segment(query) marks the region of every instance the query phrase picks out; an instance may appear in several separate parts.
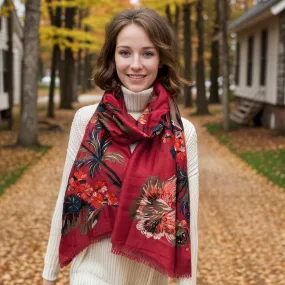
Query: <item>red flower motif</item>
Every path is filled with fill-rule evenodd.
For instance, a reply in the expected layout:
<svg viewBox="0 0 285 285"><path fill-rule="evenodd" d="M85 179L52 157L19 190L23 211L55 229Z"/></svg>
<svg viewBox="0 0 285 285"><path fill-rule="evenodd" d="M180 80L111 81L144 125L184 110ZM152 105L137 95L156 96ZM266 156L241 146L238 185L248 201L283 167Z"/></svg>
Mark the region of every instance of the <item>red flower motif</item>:
<svg viewBox="0 0 285 285"><path fill-rule="evenodd" d="M175 194L176 186L176 175L162 182L159 177L153 177L149 178L142 188L142 192L136 203L136 211L130 215L137 221L136 228L144 235L148 238L159 239L164 236L171 244L175 244L175 202L176 198Z"/></svg>
<svg viewBox="0 0 285 285"><path fill-rule="evenodd" d="M186 154L185 141L184 133L182 132L176 132L174 138L173 137L174 148L177 154L177 158L183 160L186 158Z"/></svg>
<svg viewBox="0 0 285 285"><path fill-rule="evenodd" d="M142 124L143 125L145 124L149 114L150 114L151 109L150 108L146 108L138 119L138 122Z"/></svg>
<svg viewBox="0 0 285 285"><path fill-rule="evenodd" d="M96 191L103 192L107 191L107 189L106 182L104 181L97 181L94 186L95 190Z"/></svg>
<svg viewBox="0 0 285 285"><path fill-rule="evenodd" d="M78 193L78 189L80 186L80 184L78 180L74 180L74 178L70 178L68 187L66 195L69 196L73 194L77 194Z"/></svg>
<svg viewBox="0 0 285 285"><path fill-rule="evenodd" d="M172 139L172 133L168 131L166 131L163 136L162 139L164 144L165 143L170 142Z"/></svg>
<svg viewBox="0 0 285 285"><path fill-rule="evenodd" d="M100 208L103 205L104 201L104 197L101 193L95 192L94 192L89 201L89 203L96 208Z"/></svg>
<svg viewBox="0 0 285 285"><path fill-rule="evenodd" d="M108 191L105 195L105 196L107 199L108 205L114 205L118 204L118 201L114 193Z"/></svg>
<svg viewBox="0 0 285 285"><path fill-rule="evenodd" d="M85 173L80 169L80 170L74 173L74 175L79 181L84 180L87 178L87 174Z"/></svg>
<svg viewBox="0 0 285 285"><path fill-rule="evenodd" d="M79 190L79 195L83 201L84 199L87 203L90 198L93 192L93 188L89 185L91 184L86 183L85 184L81 184L78 190Z"/></svg>

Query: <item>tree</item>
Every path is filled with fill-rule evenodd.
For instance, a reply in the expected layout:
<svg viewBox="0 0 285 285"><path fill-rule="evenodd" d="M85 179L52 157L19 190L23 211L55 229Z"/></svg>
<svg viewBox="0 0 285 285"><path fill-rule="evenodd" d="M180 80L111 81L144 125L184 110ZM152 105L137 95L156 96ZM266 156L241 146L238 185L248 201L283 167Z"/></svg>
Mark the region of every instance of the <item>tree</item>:
<svg viewBox="0 0 285 285"><path fill-rule="evenodd" d="M223 86L223 126L225 131L229 131L229 51L227 33L228 10L228 4L227 0L219 0L219 10L220 14L221 40L220 40L222 59L222 64Z"/></svg>
<svg viewBox="0 0 285 285"><path fill-rule="evenodd" d="M179 24L180 8L178 4L176 2L175 5L175 9L174 20L173 22L171 11L171 6L169 3L165 5L165 12L167 19L167 20L169 24L173 29L177 38L178 38L179 28Z"/></svg>
<svg viewBox="0 0 285 285"><path fill-rule="evenodd" d="M13 57L13 40L14 20L14 15L15 11L14 10L14 6L12 0L5 0L4 5L8 8L9 12L7 20L8 24L8 31L7 29L8 35L8 51L7 55L8 55L7 61L8 71L9 77L5 78L8 82L7 81L9 100L9 110L8 114L9 120L9 129L12 130L13 120L12 114L13 112L13 108L14 94L13 96L14 90L14 78Z"/></svg>
<svg viewBox="0 0 285 285"><path fill-rule="evenodd" d="M206 96L205 84L204 57L204 30L203 7L203 0L197 0L196 7L197 19L196 24L198 39L197 55L196 74L197 99L197 114L203 115L208 114L209 114L207 101Z"/></svg>
<svg viewBox="0 0 285 285"><path fill-rule="evenodd" d="M73 84L75 76L75 62L72 48L68 45L65 49L64 54L64 61L61 63L63 64L62 69L62 74L61 78L63 90L62 91L60 104L60 108L67 109L72 109L72 103L74 96L74 91ZM68 29L72 30L74 27L75 21L74 17L75 17L76 8L71 7L67 7L65 11L65 27ZM69 38L66 39L71 42L72 42L72 38L67 37Z"/></svg>
<svg viewBox="0 0 285 285"><path fill-rule="evenodd" d="M50 77L51 77L50 85L49 90L49 98L47 112L47 117L52 118L55 116L54 111L54 97L55 87L56 71L60 61L60 50L59 46L57 42L54 42L52 52L51 73ZM49 13L51 24L56 27L60 27L61 25L62 8L60 7L56 7L55 12L50 6L48 10ZM51 3L51 0L47 0L47 3Z"/></svg>
<svg viewBox="0 0 285 285"><path fill-rule="evenodd" d="M40 21L40 0L26 0L25 11L26 9L25 18L24 31L23 54L23 65L22 69L23 79L23 86L21 102L21 106L20 129L17 144L23 146L34 146L39 145L38 140L38 129L37 106L37 84L39 49L39 35L38 33Z"/></svg>
<svg viewBox="0 0 285 285"><path fill-rule="evenodd" d="M192 66L192 46L191 39L192 41L191 32L191 12L192 4L188 3L187 3L183 5L183 12L184 32L184 75L185 79L190 80L191 80ZM192 86L186 86L185 84L184 89L184 93L185 107L189 107L192 106Z"/></svg>
<svg viewBox="0 0 285 285"><path fill-rule="evenodd" d="M210 94L209 102L212 103L216 104L220 103L219 94L219 87L218 83L219 71L219 41L217 40L212 40L211 49L211 58L210 63L211 67L210 76L211 81ZM217 36L218 35L220 30L219 27L220 22L219 15L219 0L215 0L215 10L216 12L214 26L212 36L213 34L213 38Z"/></svg>

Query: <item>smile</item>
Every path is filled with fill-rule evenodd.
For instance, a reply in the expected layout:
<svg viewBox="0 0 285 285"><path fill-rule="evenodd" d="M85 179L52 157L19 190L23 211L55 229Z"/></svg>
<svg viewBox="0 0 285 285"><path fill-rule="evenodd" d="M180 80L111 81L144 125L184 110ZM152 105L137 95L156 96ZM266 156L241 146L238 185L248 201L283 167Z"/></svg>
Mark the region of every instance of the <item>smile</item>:
<svg viewBox="0 0 285 285"><path fill-rule="evenodd" d="M129 77L133 79L140 79L146 77L146 75L126 75Z"/></svg>

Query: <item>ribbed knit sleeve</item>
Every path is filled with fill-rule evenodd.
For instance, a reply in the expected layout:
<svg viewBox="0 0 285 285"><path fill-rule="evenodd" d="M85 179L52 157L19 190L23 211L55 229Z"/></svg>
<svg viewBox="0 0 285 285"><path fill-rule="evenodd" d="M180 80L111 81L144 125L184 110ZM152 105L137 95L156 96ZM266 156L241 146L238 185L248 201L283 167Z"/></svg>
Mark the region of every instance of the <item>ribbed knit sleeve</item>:
<svg viewBox="0 0 285 285"><path fill-rule="evenodd" d="M71 128L65 163L63 171L62 179L58 197L56 204L55 209L52 220L50 234L46 253L44 263L44 269L42 275L43 278L47 280L53 281L57 279L60 270L59 261L59 245L61 237L62 219L62 214L63 202L69 175L82 139L85 131L85 128L91 116L94 112L97 105L90 105L82 108L78 110L74 117Z"/></svg>
<svg viewBox="0 0 285 285"><path fill-rule="evenodd" d="M179 285L196 285L197 266L198 248L198 211L199 189L199 179L198 160L197 137L195 128L192 123L185 119L182 119L183 123L186 143L187 162L188 172L189 185L190 199L190 229L191 249L192 277L191 279L181 278L177 279L176 284Z"/></svg>

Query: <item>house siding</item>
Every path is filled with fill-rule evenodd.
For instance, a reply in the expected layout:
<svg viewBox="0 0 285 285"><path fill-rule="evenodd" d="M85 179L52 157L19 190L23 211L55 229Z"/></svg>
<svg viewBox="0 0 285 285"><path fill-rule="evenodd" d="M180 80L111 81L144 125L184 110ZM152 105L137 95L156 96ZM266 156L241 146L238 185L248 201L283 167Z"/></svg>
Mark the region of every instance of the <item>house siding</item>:
<svg viewBox="0 0 285 285"><path fill-rule="evenodd" d="M249 30L244 30L237 35L237 39L241 45L240 68L239 72L240 82L236 87L236 96L264 102L271 104L277 104L277 80L278 46L277 44L279 40L279 17L275 16L267 22L254 27ZM267 28L268 34L268 48L267 59L266 82L265 86L260 86L261 52L261 31ZM247 63L248 43L248 39L250 36L254 36L253 61L252 85L247 87Z"/></svg>
<svg viewBox="0 0 285 285"><path fill-rule="evenodd" d="M13 98L14 104L20 104L21 90L21 66L23 51L22 42L20 38L17 33L13 33L13 54L14 58L13 62L14 72L14 89ZM2 17L2 27L0 31L0 51L1 55L0 62L0 78L1 76L0 83L0 111L8 109L9 103L8 94L3 92L3 83L4 85L3 78L3 60L4 60L2 52L4 50L8 50L7 39L8 41L7 26L8 22L6 17Z"/></svg>
<svg viewBox="0 0 285 285"><path fill-rule="evenodd" d="M280 26L279 31L280 29L279 46L278 65L277 86L277 104L281 105L285 105L285 11L280 12Z"/></svg>
<svg viewBox="0 0 285 285"><path fill-rule="evenodd" d="M16 34L14 34L13 40L14 44L14 48L13 52L14 58L14 104L20 104L21 92L22 71L22 66L23 48L22 43L18 35Z"/></svg>

